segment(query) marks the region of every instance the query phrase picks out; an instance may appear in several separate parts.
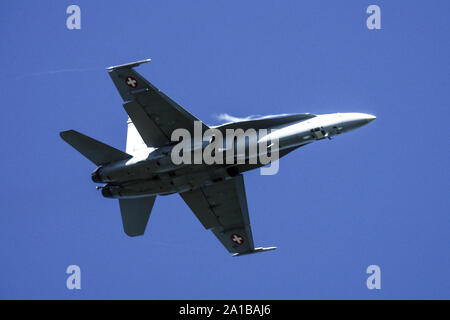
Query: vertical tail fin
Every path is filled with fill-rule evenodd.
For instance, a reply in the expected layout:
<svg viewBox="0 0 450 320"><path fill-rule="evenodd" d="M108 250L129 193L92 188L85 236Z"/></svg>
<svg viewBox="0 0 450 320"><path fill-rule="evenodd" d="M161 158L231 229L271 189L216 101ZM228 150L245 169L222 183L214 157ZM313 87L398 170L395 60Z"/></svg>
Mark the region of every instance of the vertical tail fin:
<svg viewBox="0 0 450 320"><path fill-rule="evenodd" d="M119 203L121 211L123 226L125 232L128 236L132 237L142 235L144 234L149 217L153 207L156 196L149 196L145 197L132 199L119 199Z"/></svg>
<svg viewBox="0 0 450 320"><path fill-rule="evenodd" d="M127 133L126 148L126 152L129 154L135 154L141 150L147 148L146 144L145 143L130 118L128 118L127 123Z"/></svg>

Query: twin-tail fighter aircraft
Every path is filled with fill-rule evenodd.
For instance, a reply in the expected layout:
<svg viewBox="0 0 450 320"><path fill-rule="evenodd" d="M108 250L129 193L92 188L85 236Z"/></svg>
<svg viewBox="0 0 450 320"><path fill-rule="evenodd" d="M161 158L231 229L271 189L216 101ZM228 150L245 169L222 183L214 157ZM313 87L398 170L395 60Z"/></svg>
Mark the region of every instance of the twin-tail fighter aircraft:
<svg viewBox="0 0 450 320"><path fill-rule="evenodd" d="M223 145L235 147L236 140L228 144L230 138L226 135L227 129L258 130L257 141L277 141L275 151L273 142L266 149L267 154L277 152L279 158L300 147L315 141L335 136L366 125L375 119L373 115L361 113L338 113L319 115L304 113L260 118L228 123L214 127L209 127L172 100L133 69L151 59L106 68L110 76L124 101L123 107L129 116L126 147L126 153L73 130L64 131L60 133L61 138L97 166L92 175L92 181L103 185L98 187L104 197L118 199L125 233L131 237L143 235L155 200L158 195L179 194L205 228L211 230L227 250L235 256L271 250L276 247L255 248L253 240L242 173L263 166L262 162L252 163L239 161L211 163L175 164L172 158L172 151L179 145L177 141L172 141L172 135L176 129L183 129L195 137L196 126L204 134L209 128L224 134ZM210 144L215 143L214 136L206 141L202 140L199 147L202 151ZM248 159L250 144L245 142L243 159ZM238 151L234 150L230 153L232 159L242 158ZM227 147L219 148L223 152Z"/></svg>

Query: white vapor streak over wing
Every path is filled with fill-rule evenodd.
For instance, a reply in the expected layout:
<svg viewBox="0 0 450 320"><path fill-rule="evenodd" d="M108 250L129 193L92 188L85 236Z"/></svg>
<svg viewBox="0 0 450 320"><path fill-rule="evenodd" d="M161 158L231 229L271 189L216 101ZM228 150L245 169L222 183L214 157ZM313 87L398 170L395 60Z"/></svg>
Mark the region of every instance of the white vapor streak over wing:
<svg viewBox="0 0 450 320"><path fill-rule="evenodd" d="M290 114L279 114L262 116L258 115L252 115L245 117L237 117L224 113L218 115L215 117L219 120L230 122L236 122L253 120L260 119L265 119L277 117L286 116Z"/></svg>

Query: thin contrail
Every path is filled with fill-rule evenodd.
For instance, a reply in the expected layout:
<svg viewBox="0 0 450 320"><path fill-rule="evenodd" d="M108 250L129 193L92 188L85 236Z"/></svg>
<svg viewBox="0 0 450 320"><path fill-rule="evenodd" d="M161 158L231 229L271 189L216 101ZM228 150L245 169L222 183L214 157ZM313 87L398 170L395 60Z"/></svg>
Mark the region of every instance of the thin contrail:
<svg viewBox="0 0 450 320"><path fill-rule="evenodd" d="M90 71L95 70L99 70L99 68L84 68L80 69L74 68L72 69L67 69L53 70L38 72L25 74L20 76L16 77L16 80L22 79L28 77L33 77L40 76L57 74L61 73L80 72Z"/></svg>

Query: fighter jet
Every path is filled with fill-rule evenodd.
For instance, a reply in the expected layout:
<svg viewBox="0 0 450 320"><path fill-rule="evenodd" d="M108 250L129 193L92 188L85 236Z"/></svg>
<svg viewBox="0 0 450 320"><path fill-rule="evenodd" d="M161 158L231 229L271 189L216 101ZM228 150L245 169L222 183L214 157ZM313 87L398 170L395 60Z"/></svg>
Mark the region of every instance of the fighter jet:
<svg viewBox="0 0 450 320"><path fill-rule="evenodd" d="M173 133L178 129L183 129L194 137L198 130L202 134L209 130L224 134L223 150L227 149L227 129L258 130L256 138L259 142L264 141L268 143L267 154L278 153L278 159L298 148L313 142L335 136L366 125L375 119L373 115L361 113L338 113L319 115L307 113L258 118L228 123L213 127L208 126L177 104L133 69L151 59L139 61L107 68L109 74L124 102L123 106L129 117L125 152L103 143L73 130L60 132L61 138L97 166L92 175L93 182L103 185L97 187L105 198L118 199L125 233L132 237L143 235L154 203L157 196L178 193L196 216L205 229L211 230L226 249L235 256L271 250L276 247L255 248L252 235L245 191L243 172L265 166L261 162L253 163L243 161L216 163L173 163L173 150L179 146L179 141L173 141ZM208 140L190 144L193 150L205 150L209 144L214 143L214 136ZM248 159L250 143L245 143L243 160ZM232 161L243 155L234 149L231 153ZM275 148L272 140L277 142ZM235 141L229 145L235 146Z"/></svg>

